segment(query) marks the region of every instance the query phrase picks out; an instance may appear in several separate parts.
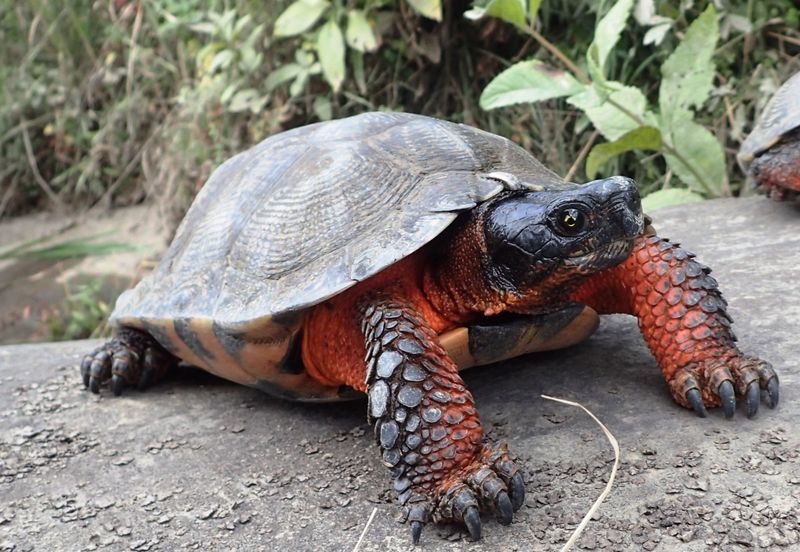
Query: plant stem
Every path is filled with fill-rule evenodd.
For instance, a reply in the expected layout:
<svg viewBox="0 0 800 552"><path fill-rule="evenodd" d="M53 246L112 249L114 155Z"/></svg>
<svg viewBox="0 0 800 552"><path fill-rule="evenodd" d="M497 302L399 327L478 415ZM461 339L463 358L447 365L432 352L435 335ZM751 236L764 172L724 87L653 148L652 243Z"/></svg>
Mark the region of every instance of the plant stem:
<svg viewBox="0 0 800 552"><path fill-rule="evenodd" d="M554 44L548 40L542 35L531 27L528 27L526 30L529 35L537 41L540 45L546 49L560 61L582 82L589 85L591 82L588 76L565 54Z"/></svg>
<svg viewBox="0 0 800 552"><path fill-rule="evenodd" d="M531 27L524 29L529 35L554 56L573 73L575 77L585 84L592 84L592 82L586 74L565 54L560 49ZM711 187L706 183L703 177L692 164L688 162L684 156L674 148L670 142L665 140L662 133L662 149L668 154L674 157L680 162L686 166L699 182L702 182L706 192L710 191ZM649 126L641 117L631 111L621 104L614 100L609 96L605 101L630 118L641 127L645 126Z"/></svg>

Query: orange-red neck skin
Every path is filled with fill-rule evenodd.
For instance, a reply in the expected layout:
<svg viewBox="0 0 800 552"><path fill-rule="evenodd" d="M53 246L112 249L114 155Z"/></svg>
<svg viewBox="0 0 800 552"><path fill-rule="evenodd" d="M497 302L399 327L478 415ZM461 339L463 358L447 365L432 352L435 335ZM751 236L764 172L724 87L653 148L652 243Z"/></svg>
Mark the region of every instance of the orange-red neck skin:
<svg viewBox="0 0 800 552"><path fill-rule="evenodd" d="M410 305L438 335L482 316L492 316L503 312L526 313L540 312L563 302L572 286L567 283L575 275L553 272L529 290L517 290L494 271L487 254L481 223L471 220L459 221L442 236L426 247L340 294L311 309L304 320L302 347L302 357L309 374L325 385L347 385L363 391L367 388L364 382L364 338L360 329L362 312L369 297L378 293Z"/></svg>
<svg viewBox="0 0 800 552"><path fill-rule="evenodd" d="M335 386L344 384L366 392L364 359L365 353L364 338L360 329L364 301L371 295L378 293L400 299L414 308L438 335L466 321L469 317L465 312L447 311L447 305L435 303L446 293L436 289L435 284L424 290L423 281L429 264L427 251L423 250L402 260L370 278L318 305L309 311L304 320L302 344L302 356L304 364L310 375L325 385ZM425 294L431 292L433 301Z"/></svg>

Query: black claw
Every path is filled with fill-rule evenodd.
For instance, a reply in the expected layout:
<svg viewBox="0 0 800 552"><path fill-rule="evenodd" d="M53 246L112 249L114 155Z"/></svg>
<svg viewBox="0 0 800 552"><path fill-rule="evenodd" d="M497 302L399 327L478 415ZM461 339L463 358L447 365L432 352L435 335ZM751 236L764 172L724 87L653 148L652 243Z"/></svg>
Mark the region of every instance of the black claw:
<svg viewBox="0 0 800 552"><path fill-rule="evenodd" d="M774 408L778 405L779 399L779 382L777 377L772 377L767 384L767 390L768 396L770 400L769 408Z"/></svg>
<svg viewBox="0 0 800 552"><path fill-rule="evenodd" d="M114 374L112 378L111 388L115 396L120 396L125 386L125 382L123 378L118 374Z"/></svg>
<svg viewBox="0 0 800 552"><path fill-rule="evenodd" d="M80 368L83 383L84 387L88 388L90 383L90 379L91 373L90 374L91 360L89 356L82 361Z"/></svg>
<svg viewBox="0 0 800 552"><path fill-rule="evenodd" d="M139 391L146 389L150 385L152 378L152 370L143 370L142 374L136 386Z"/></svg>
<svg viewBox="0 0 800 552"><path fill-rule="evenodd" d="M510 499L507 493L502 490L497 496L495 503L496 509L496 518L498 522L504 525L508 525L511 523L513 516L513 507Z"/></svg>
<svg viewBox="0 0 800 552"><path fill-rule="evenodd" d="M423 523L420 521L411 521L412 544L417 545L420 539L423 527Z"/></svg>
<svg viewBox="0 0 800 552"><path fill-rule="evenodd" d="M748 418L754 417L758 411L760 400L760 389L758 381L753 381L748 386L746 392L745 407L746 405L746 414Z"/></svg>
<svg viewBox="0 0 800 552"><path fill-rule="evenodd" d="M685 397L695 412L699 417L704 418L707 416L707 411L703 402L702 397L700 392L697 388L693 388L686 392Z"/></svg>
<svg viewBox="0 0 800 552"><path fill-rule="evenodd" d="M477 541L481 539L481 522L478 510L475 506L470 506L463 515L463 519L472 540Z"/></svg>
<svg viewBox="0 0 800 552"><path fill-rule="evenodd" d="M90 377L89 385L88 386L91 392L96 394L99 393L100 384L100 380L99 379L92 376L93 377Z"/></svg>
<svg viewBox="0 0 800 552"><path fill-rule="evenodd" d="M524 479L521 472L518 471L511 479L510 485L512 508L514 512L518 511L524 503L525 495L525 486Z"/></svg>
<svg viewBox="0 0 800 552"><path fill-rule="evenodd" d="M729 419L733 417L735 412L735 393L733 385L730 380L726 380L719 385L718 394L721 400L724 411L725 417Z"/></svg>

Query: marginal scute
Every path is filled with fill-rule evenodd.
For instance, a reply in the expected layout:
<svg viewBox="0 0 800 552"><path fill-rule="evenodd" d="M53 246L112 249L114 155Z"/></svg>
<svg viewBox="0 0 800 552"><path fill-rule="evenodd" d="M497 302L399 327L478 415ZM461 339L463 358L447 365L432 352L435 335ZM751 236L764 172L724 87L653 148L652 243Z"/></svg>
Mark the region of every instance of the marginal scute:
<svg viewBox="0 0 800 552"><path fill-rule="evenodd" d="M743 143L737 156L740 166L746 169L754 158L773 146L786 134L800 127L800 71L785 82L777 91L766 105L760 119Z"/></svg>

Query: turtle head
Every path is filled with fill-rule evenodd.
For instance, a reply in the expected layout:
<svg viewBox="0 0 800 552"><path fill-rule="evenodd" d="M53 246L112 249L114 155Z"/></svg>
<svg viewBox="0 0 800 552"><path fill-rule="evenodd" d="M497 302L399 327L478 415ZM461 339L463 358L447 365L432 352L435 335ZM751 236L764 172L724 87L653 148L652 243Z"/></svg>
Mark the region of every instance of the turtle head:
<svg viewBox="0 0 800 552"><path fill-rule="evenodd" d="M515 192L499 196L479 206L475 222L482 227L484 242L484 276L488 284L496 290L511 296L527 296L532 293L546 300L589 275L621 263L631 252L634 238L643 233L644 221L639 194L633 181L623 177L613 177L555 190Z"/></svg>

